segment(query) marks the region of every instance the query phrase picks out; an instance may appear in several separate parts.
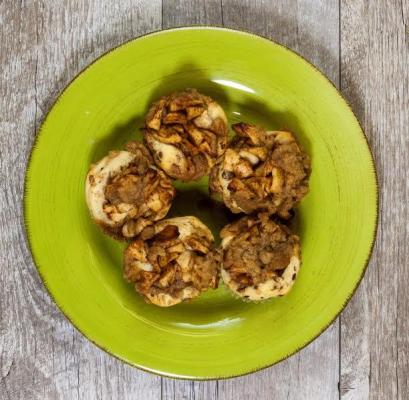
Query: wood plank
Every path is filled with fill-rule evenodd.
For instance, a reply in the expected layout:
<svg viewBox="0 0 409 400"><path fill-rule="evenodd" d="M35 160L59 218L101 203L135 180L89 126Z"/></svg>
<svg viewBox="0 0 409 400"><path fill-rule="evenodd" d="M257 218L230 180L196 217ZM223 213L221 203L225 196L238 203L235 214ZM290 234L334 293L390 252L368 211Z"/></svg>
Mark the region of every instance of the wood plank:
<svg viewBox="0 0 409 400"><path fill-rule="evenodd" d="M217 381L200 381L178 380L162 378L162 395L161 400L174 400L178 399L189 400L218 400L218 392Z"/></svg>
<svg viewBox="0 0 409 400"><path fill-rule="evenodd" d="M34 353L34 347L26 339L33 325L30 322L32 307L27 307L26 297L31 297L32 281L36 285L40 285L37 278L30 268L30 257L24 243L20 218L21 212L20 207L23 177L26 159L24 155L30 146L34 130L35 102L34 79L36 64L32 51L36 44L36 25L29 22L36 19L37 7L31 6L22 11L19 3L15 2L6 5L3 1L0 5L0 41L1 45L0 60L0 107L2 111L0 122L0 146L1 150L0 163L1 178L0 195L0 264L2 271L8 271L0 274L0 388L0 398L8 399L21 398L17 393L16 371L20 370L22 374L29 375L32 368L32 358L25 357L25 353ZM37 310L40 297L43 292L37 292L34 304ZM44 393L42 389L30 384L27 392L33 390ZM18 131L26 134L17 135ZM23 325L21 321L29 321ZM48 389L53 389L51 384ZM2 184L8 182L7 186Z"/></svg>
<svg viewBox="0 0 409 400"><path fill-rule="evenodd" d="M172 27L192 25L222 25L222 13L221 0L163 0L162 11L162 24L164 29Z"/></svg>
<svg viewBox="0 0 409 400"><path fill-rule="evenodd" d="M167 28L190 25L222 25L222 9L220 0L163 0L162 13L162 22L163 28ZM186 400L210 400L217 399L218 381L199 382L175 380L162 378L162 396L163 400L183 399Z"/></svg>
<svg viewBox="0 0 409 400"><path fill-rule="evenodd" d="M110 48L132 37L161 27L161 0L154 0L113 2L96 0L88 1L69 0L63 2L47 1L12 1L0 2L1 61L0 108L2 112L0 123L1 173L0 210L0 264L4 273L0 274L0 399L130 399L139 396L144 399L159 399L161 394L160 378L139 371L104 353L79 334L62 315L46 293L33 264L24 237L21 203L26 162L39 123L58 94L73 77L92 60Z"/></svg>
<svg viewBox="0 0 409 400"><path fill-rule="evenodd" d="M409 78L408 1L376 1L369 3L362 0L342 0L341 5L341 85L343 93L347 97L361 122L372 147L376 161L380 188L381 212L377 241L372 259L362 284L342 316L341 343L341 399L407 399L409 395L409 298L408 294L409 276L407 261L409 254L409 217L408 212L409 190L409 143L408 139L409 113Z"/></svg>
<svg viewBox="0 0 409 400"><path fill-rule="evenodd" d="M322 1L301 0L290 2L284 1L245 1L223 0L223 8L224 24L229 27L248 30L277 41L297 51L320 68L336 85L339 81L339 13L338 0ZM250 376L219 382L219 399L243 399L247 398L270 399L292 398L297 399L338 399L339 363L339 344L338 340L339 324L338 319L325 333L309 346L294 356L275 366Z"/></svg>

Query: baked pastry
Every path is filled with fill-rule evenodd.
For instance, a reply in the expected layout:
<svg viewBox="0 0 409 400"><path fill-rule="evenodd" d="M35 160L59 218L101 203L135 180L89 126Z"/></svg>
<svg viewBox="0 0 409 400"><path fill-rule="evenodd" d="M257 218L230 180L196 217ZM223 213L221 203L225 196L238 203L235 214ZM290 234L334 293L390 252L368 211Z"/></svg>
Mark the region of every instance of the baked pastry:
<svg viewBox="0 0 409 400"><path fill-rule="evenodd" d="M234 213L242 212L249 214L256 212L266 212L270 214L277 214L284 219L290 216L289 211L308 193L308 182L311 170L309 157L301 148L293 134L286 131L267 131L260 127L244 123L236 123L232 127L236 134L224 153L213 168L210 175L210 191L212 196L221 195L226 206Z"/></svg>
<svg viewBox="0 0 409 400"><path fill-rule="evenodd" d="M157 165L167 173L170 177L184 181L197 180L208 174L216 159L224 153L227 142L228 130L226 115L220 105L209 97L201 94L196 89L187 89L181 92L162 97L152 105L146 117L144 132L144 139L152 154Z"/></svg>
<svg viewBox="0 0 409 400"><path fill-rule="evenodd" d="M140 233L144 228L165 217L175 196L176 192L170 179L154 165L152 157L146 147L142 143L132 142L126 146L126 151L112 151L105 157L92 166L87 174L85 187L86 199L93 220L102 227L105 232L118 239L129 239Z"/></svg>
<svg viewBox="0 0 409 400"><path fill-rule="evenodd" d="M262 300L287 294L292 287L299 271L301 259L299 237L291 232L287 227L275 222L266 214L261 214L257 216L245 216L223 228L221 232L223 257L222 264L221 276L226 286L238 296L242 298L254 301Z"/></svg>
<svg viewBox="0 0 409 400"><path fill-rule="evenodd" d="M214 239L212 233L200 220L192 216L186 216L163 220L143 230L137 239L128 246L124 253L124 276L126 280L134 284L136 291L142 295L147 302L164 307L172 306L184 301L197 297L205 290L217 288L218 284L221 258L220 253L214 246Z"/></svg>

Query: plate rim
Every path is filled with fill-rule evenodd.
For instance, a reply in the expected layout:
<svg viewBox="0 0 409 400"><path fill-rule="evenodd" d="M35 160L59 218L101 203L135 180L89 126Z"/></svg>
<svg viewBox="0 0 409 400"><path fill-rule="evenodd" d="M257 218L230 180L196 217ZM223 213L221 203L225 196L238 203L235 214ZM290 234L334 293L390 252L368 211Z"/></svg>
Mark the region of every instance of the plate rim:
<svg viewBox="0 0 409 400"><path fill-rule="evenodd" d="M379 203L379 180L374 156L368 139L361 124L349 102L331 80L316 66L299 53L283 44L262 35L254 33L245 29L234 29L215 24L213 25L186 25L155 30L129 39L109 49L94 59L70 79L49 106L38 127L26 162L24 179L22 203L24 228L26 243L31 255L36 270L39 275L49 297L61 313L80 334L97 347L107 354L132 367L161 377L182 380L194 380L203 381L222 380L245 376L271 367L287 359L306 347L324 333L342 313L362 282L372 257L379 227L380 212ZM116 50L143 38L183 30L198 30L207 31L211 30L228 32L252 37L257 40L261 40L281 48L293 54L305 62L306 66L314 70L332 86L337 96L344 102L356 121L361 135L364 139L368 151L373 172L375 195L375 219L370 248L359 278L341 307L334 316L321 330L305 343L279 359L257 368L251 369L243 373L227 375L201 376L194 376L168 373L143 367L113 352L89 336L79 328L64 309L62 304L58 303L47 283L46 277L39 267L31 242L29 225L27 216L28 212L29 174L34 152L38 148L37 144L44 126L54 108L62 98L66 91L79 77L100 60Z"/></svg>

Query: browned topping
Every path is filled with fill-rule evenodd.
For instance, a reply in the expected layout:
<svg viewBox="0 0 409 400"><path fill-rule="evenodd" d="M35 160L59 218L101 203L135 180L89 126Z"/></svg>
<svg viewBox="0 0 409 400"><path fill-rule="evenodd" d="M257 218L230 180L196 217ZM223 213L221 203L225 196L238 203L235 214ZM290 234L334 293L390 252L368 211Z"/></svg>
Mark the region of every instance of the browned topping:
<svg viewBox="0 0 409 400"><path fill-rule="evenodd" d="M207 254L209 251L211 244L206 238L194 234L189 236L189 237L185 239L186 245L190 247L192 249L200 254Z"/></svg>
<svg viewBox="0 0 409 400"><path fill-rule="evenodd" d="M147 115L145 125L145 140L154 155L155 162L171 177L187 181L198 179L207 174L218 156L222 155L226 146L228 129L224 112L211 98L201 94L194 89L188 89L182 92L163 97L152 105ZM171 157L165 150L166 160L159 146L163 144L175 146L175 151Z"/></svg>
<svg viewBox="0 0 409 400"><path fill-rule="evenodd" d="M257 217L253 216L246 216L231 224L226 226L221 232L221 238L228 242L224 247L223 262L223 268L230 273L231 278L243 289L248 286L257 285L275 277L279 277L285 268L289 265L291 257L296 253L299 245L299 240L298 236L292 234L286 226L274 222L269 218L267 214L261 214Z"/></svg>
<svg viewBox="0 0 409 400"><path fill-rule="evenodd" d="M127 150L138 156L125 168L115 175L111 176L105 188L105 196L106 202L103 208L107 216L113 221L119 224L112 229L114 234L127 238L133 237L140 233L146 226L150 225L156 220L164 218L168 211L175 195L175 191L169 178L162 172L152 165L152 159L148 151L142 144L135 142L131 142L126 146Z"/></svg>
<svg viewBox="0 0 409 400"><path fill-rule="evenodd" d="M290 132L280 131L267 132L262 128L243 123L233 125L233 129L237 135L230 143L224 155L213 168L210 175L210 189L212 193L221 193L226 204L233 212L244 212L248 214L257 211L262 211L288 218L289 212L308 192L308 181L311 170L309 157L302 151L295 138Z"/></svg>
<svg viewBox="0 0 409 400"><path fill-rule="evenodd" d="M148 149L142 143L135 141L131 141L125 144L125 150L137 155L140 156L141 160L143 160L142 164L146 163L151 164L153 163L153 159Z"/></svg>
<svg viewBox="0 0 409 400"><path fill-rule="evenodd" d="M200 231L195 231L187 237L181 237L178 227L171 222L158 230L151 226L147 227L140 235L141 239L137 239L129 245L124 254L124 276L130 282L134 283L137 291L144 296L147 301L155 302L153 299L165 294L180 301L184 300L184 289L188 289L197 295L210 288L218 288L219 270L221 259L220 252L214 248L213 243L209 238L201 235Z"/></svg>

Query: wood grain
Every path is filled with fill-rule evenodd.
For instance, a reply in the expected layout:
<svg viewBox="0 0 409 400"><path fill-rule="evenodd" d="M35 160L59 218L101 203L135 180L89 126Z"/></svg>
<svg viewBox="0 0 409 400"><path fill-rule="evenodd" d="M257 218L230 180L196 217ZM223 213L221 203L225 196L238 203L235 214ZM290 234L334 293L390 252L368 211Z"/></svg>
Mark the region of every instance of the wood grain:
<svg viewBox="0 0 409 400"><path fill-rule="evenodd" d="M409 270L406 265L409 254L409 175L409 0L355 0L123 0L119 1L101 0L0 0L0 206L0 399L224 399L392 399L405 400L409 398ZM278 41L296 50L319 67L343 91L363 125L375 154L381 193L381 215L377 244L367 273L358 291L342 315L322 336L296 355L275 366L251 375L230 380L205 382L179 381L154 376L125 365L88 342L62 315L48 296L38 276L26 244L21 206L26 163L39 124L61 90L86 65L105 51L132 37L157 29L190 24L214 24L249 30Z"/></svg>
<svg viewBox="0 0 409 400"><path fill-rule="evenodd" d="M162 11L162 22L163 28L191 25L222 25L223 21L222 12L222 4L221 0L163 0Z"/></svg>
<svg viewBox="0 0 409 400"><path fill-rule="evenodd" d="M365 277L357 293L342 315L341 334L341 399L409 399L409 297L408 293L409 271L407 264L409 253L409 217L408 212L409 184L409 78L408 1L375 1L370 3L360 0L341 1L341 87L344 94L351 103L361 122L373 149L378 172L381 213L377 240L372 259Z"/></svg>

